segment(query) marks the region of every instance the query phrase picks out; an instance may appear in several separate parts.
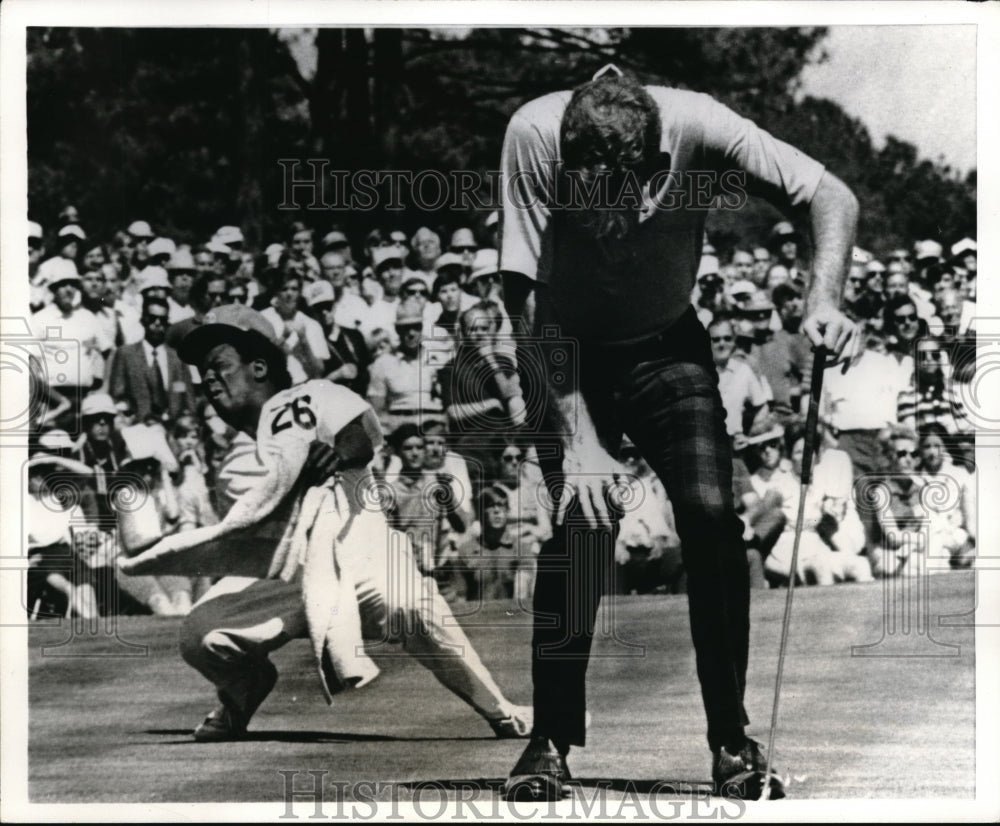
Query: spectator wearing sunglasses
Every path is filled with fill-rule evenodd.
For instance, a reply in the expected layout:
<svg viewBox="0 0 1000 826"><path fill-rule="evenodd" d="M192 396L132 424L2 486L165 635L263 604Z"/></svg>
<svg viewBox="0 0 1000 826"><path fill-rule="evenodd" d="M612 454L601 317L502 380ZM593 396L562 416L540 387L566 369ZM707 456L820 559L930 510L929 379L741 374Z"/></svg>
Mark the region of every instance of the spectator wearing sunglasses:
<svg viewBox="0 0 1000 826"><path fill-rule="evenodd" d="M746 433L747 429L771 398L770 393L764 382L745 361L733 357L735 345L735 335L732 322L727 317L719 316L709 324L708 329L713 358L719 378L719 390L726 413L726 426L729 437L736 437Z"/></svg>
<svg viewBox="0 0 1000 826"><path fill-rule="evenodd" d="M914 349L915 363L915 381L913 386L900 393L898 404L898 420L900 424L921 433L932 424L941 426L949 435L972 431L960 395L950 378L951 372L947 354L940 341L925 338L917 341Z"/></svg>
<svg viewBox="0 0 1000 826"><path fill-rule="evenodd" d="M888 299L883 312L883 331L886 335L888 352L902 365L904 359L913 359L917 342L928 336L928 325L925 319L920 316L916 303L908 293L896 292L895 286L893 295Z"/></svg>
<svg viewBox="0 0 1000 826"><path fill-rule="evenodd" d="M471 272L478 247L473 232L470 228L463 227L455 230L451 237L449 245L448 251L461 257L463 266L467 272Z"/></svg>

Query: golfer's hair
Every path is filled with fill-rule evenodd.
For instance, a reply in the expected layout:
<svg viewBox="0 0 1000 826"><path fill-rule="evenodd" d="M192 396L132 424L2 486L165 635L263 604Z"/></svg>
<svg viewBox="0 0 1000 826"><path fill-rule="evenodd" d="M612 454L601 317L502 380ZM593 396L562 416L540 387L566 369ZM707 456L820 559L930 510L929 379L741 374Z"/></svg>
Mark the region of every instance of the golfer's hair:
<svg viewBox="0 0 1000 826"><path fill-rule="evenodd" d="M592 172L602 165L612 171L638 170L658 155L661 135L660 113L655 102L646 90L632 77L607 74L575 88L562 120L560 140L561 154L567 169Z"/></svg>
<svg viewBox="0 0 1000 826"><path fill-rule="evenodd" d="M618 194L626 192L625 184L631 177L641 182L650 175L659 152L661 133L661 117L656 103L645 89L632 78L607 74L580 86L574 92L562 119L560 138L560 149L569 192L594 192L605 175L610 202L587 206L585 222L598 240L620 241L637 226L638 206L617 202Z"/></svg>
<svg viewBox="0 0 1000 826"><path fill-rule="evenodd" d="M292 381L287 364L287 357L281 349L269 341L262 335L253 331L249 332L232 343L244 364L256 360L264 361L268 369L268 377L278 390L283 390L292 386Z"/></svg>

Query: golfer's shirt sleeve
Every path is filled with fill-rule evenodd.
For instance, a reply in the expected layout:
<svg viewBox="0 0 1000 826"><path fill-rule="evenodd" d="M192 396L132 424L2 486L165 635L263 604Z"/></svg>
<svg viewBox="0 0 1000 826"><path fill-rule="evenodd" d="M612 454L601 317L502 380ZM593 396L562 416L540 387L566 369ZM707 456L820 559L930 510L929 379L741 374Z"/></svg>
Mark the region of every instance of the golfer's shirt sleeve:
<svg viewBox="0 0 1000 826"><path fill-rule="evenodd" d="M507 128L501 155L501 193L502 213L501 266L504 270L520 273L534 280L547 281L551 254L551 232L547 232L551 218L549 205L554 186L555 171L558 161L558 133L560 113L554 112L551 117L529 118L520 110L512 118ZM531 105L537 109L538 100Z"/></svg>
<svg viewBox="0 0 1000 826"><path fill-rule="evenodd" d="M721 172L740 170L746 174L746 189L748 194L765 198L777 207L804 207L810 203L818 187L824 172L824 166L796 148L776 138L749 120L739 115L706 95L697 95L704 153L708 167Z"/></svg>

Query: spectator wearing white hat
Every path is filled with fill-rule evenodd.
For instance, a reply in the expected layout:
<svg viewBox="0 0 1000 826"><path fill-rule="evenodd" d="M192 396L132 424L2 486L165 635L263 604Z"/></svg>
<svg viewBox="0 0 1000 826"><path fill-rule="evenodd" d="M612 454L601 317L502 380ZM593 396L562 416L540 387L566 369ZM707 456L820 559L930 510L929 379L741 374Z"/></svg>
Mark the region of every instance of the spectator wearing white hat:
<svg viewBox="0 0 1000 826"><path fill-rule="evenodd" d="M441 412L442 408L437 383L437 369L427 364L422 356L424 320L422 310L415 301L407 300L399 303L394 324L399 343L397 348L376 358L371 367L367 397L387 432L391 432L403 422L417 422L422 413Z"/></svg>
<svg viewBox="0 0 1000 826"><path fill-rule="evenodd" d="M149 223L143 220L136 220L129 225L126 231L131 242L129 250L129 264L137 269L141 269L146 266L149 255L148 250L149 243L155 238Z"/></svg>
<svg viewBox="0 0 1000 826"><path fill-rule="evenodd" d="M322 279L306 286L304 294L311 315L322 327L330 355L324 366L324 375L329 380L346 386L362 396L367 392L368 380L368 369L372 360L364 335L358 327L341 325L338 320L338 306L335 289L329 281ZM350 297L361 301L355 295Z"/></svg>
<svg viewBox="0 0 1000 826"><path fill-rule="evenodd" d="M170 311L170 323L175 324L192 317L196 314L196 309L191 305L190 294L196 273L196 269L193 257L187 247L173 249L169 258L164 264L171 287L167 300Z"/></svg>
<svg viewBox="0 0 1000 826"><path fill-rule="evenodd" d="M115 514L108 496L110 483L127 458L126 444L114 425L118 412L114 401L108 393L100 392L87 394L81 403L80 418L84 438L74 453L74 457L93 471L95 485L94 496L85 497L82 504L90 519L100 524L113 523Z"/></svg>
<svg viewBox="0 0 1000 826"><path fill-rule="evenodd" d="M316 378L325 375L325 366L330 357L330 353L322 326L299 309L303 288L303 278L294 272L287 272L282 276L280 288L271 300L271 304L259 313L273 326L277 342L287 355L295 357L301 364L308 378Z"/></svg>
<svg viewBox="0 0 1000 826"><path fill-rule="evenodd" d="M80 244L86 237L82 229L74 225L61 227L57 236L56 246L58 250L57 254L41 262L37 270L33 284L39 289L34 297L43 306L48 303L51 298L51 294L46 294L45 289L49 283L53 283L53 278L67 271L63 262L68 261L73 262L75 270L77 260L79 256Z"/></svg>
<svg viewBox="0 0 1000 826"><path fill-rule="evenodd" d="M404 278L404 261L395 245L375 247L372 251L372 263L373 273L380 288L370 306L370 324L372 329L394 330L397 310L400 298L400 292Z"/></svg>
<svg viewBox="0 0 1000 826"><path fill-rule="evenodd" d="M71 259L59 258L49 267L47 284L53 300L32 316L30 324L33 337L40 342L43 351L45 370L49 384L77 403L82 395L100 381L103 364L101 349L105 341L102 329L93 313L78 304L81 282L75 265Z"/></svg>
<svg viewBox="0 0 1000 826"><path fill-rule="evenodd" d="M149 244L147 248L147 265L152 265L165 267L173 255L176 251L177 247L175 243L172 239L164 237L155 237Z"/></svg>
<svg viewBox="0 0 1000 826"><path fill-rule="evenodd" d="M734 313L747 306L752 298L758 291L758 289L753 281L741 279L734 282L729 286L728 293L728 301L730 308Z"/></svg>

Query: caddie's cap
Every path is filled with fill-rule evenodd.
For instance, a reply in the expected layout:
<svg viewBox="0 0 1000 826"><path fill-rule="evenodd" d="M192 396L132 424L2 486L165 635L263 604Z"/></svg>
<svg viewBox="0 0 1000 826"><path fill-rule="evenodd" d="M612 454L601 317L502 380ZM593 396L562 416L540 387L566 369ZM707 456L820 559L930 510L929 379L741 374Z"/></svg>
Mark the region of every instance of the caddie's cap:
<svg viewBox="0 0 1000 826"><path fill-rule="evenodd" d="M374 270L378 273L391 263L395 263L402 267L403 263L403 258L398 247L393 246L374 248L372 252Z"/></svg>
<svg viewBox="0 0 1000 826"><path fill-rule="evenodd" d="M270 346L281 352L275 340L275 330L269 321L258 312L243 304L227 304L211 310L203 316L203 324L195 327L182 339L178 348L178 354L185 363L196 365L216 346L227 343L236 345L243 341Z"/></svg>
<svg viewBox="0 0 1000 826"><path fill-rule="evenodd" d="M71 224L62 227L58 232L58 237L62 238L70 236L74 236L78 239L82 241L86 240L86 234L80 226L75 224Z"/></svg>
<svg viewBox="0 0 1000 826"><path fill-rule="evenodd" d="M114 402L109 394L101 392L89 393L81 400L80 415L83 418L98 415L108 415L114 417L118 412Z"/></svg>
<svg viewBox="0 0 1000 826"><path fill-rule="evenodd" d="M172 285L164 268L156 265L151 265L146 267L137 274L136 279L136 288L141 293L154 288L159 288L170 290Z"/></svg>
<svg viewBox="0 0 1000 826"><path fill-rule="evenodd" d="M131 236L138 238L153 238L154 235L148 222L142 220L138 220L133 222L128 226L127 231Z"/></svg>
<svg viewBox="0 0 1000 826"><path fill-rule="evenodd" d="M482 277L495 275L499 273L499 254L497 250L490 248L484 248L477 251L472 266L471 280L475 280Z"/></svg>
<svg viewBox="0 0 1000 826"><path fill-rule="evenodd" d="M335 299L334 290L330 282L322 279L306 284L303 292L307 305L311 307L324 302L334 303Z"/></svg>
<svg viewBox="0 0 1000 826"><path fill-rule="evenodd" d="M151 258L162 255L171 256L176 252L176 245L170 238L158 237L149 243L148 248L148 254Z"/></svg>

